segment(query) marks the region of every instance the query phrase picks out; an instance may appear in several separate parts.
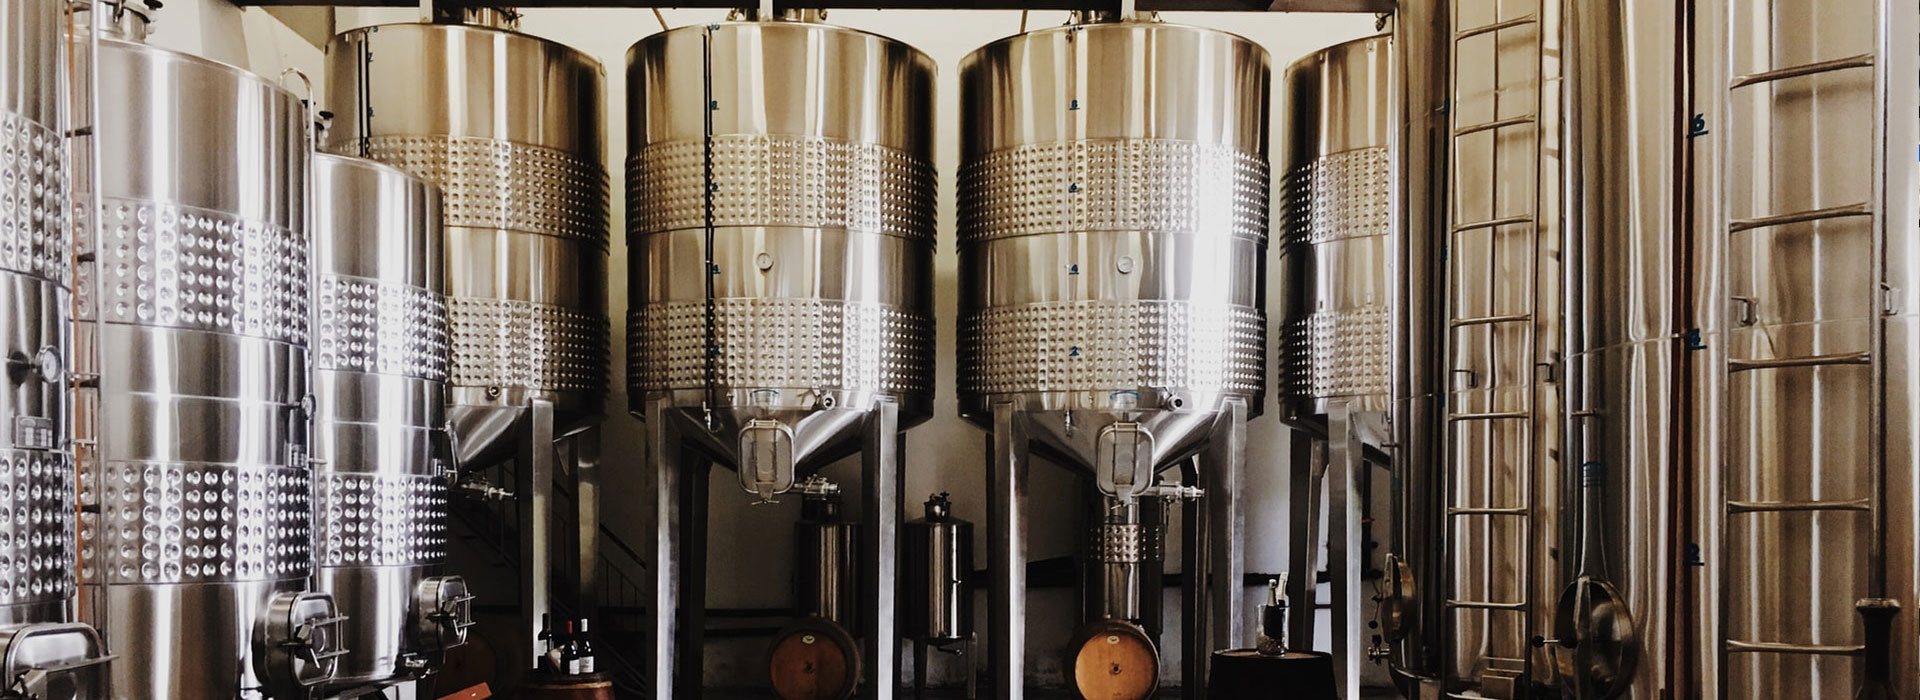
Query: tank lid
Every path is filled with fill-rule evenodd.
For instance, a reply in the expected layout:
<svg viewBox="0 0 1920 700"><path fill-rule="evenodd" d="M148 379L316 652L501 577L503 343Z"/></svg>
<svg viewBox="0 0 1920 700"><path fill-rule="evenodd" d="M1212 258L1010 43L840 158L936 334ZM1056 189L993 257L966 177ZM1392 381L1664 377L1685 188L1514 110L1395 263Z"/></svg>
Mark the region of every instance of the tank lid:
<svg viewBox="0 0 1920 700"><path fill-rule="evenodd" d="M143 43L151 33L152 16L163 6L159 0L95 0L94 4L104 7L107 11L105 17L90 21L99 28L103 36L130 42Z"/></svg>
<svg viewBox="0 0 1920 700"><path fill-rule="evenodd" d="M925 504L926 519L930 521L943 521L950 518L952 506L949 493L944 492L931 495Z"/></svg>
<svg viewBox="0 0 1920 700"><path fill-rule="evenodd" d="M517 30L522 14L514 7L446 7L436 4L433 24L453 24L505 30Z"/></svg>
<svg viewBox="0 0 1920 700"><path fill-rule="evenodd" d="M1127 22L1143 22L1156 23L1161 22L1158 12L1146 11L1118 11L1100 10L1094 11L1076 10L1069 13L1068 26L1078 25Z"/></svg>
<svg viewBox="0 0 1920 700"><path fill-rule="evenodd" d="M793 8L774 10L762 7L749 7L732 9L726 21L767 21L825 23L827 16L827 11L823 9L801 9Z"/></svg>

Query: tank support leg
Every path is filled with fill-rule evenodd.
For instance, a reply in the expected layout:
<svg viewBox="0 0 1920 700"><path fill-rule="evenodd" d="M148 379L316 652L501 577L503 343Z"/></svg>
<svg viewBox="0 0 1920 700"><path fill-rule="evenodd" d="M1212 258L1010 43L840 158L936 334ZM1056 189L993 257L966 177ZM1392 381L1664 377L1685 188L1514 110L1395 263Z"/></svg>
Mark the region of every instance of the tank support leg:
<svg viewBox="0 0 1920 700"><path fill-rule="evenodd" d="M652 697L658 700L683 700L700 698L702 690L706 569L708 462L682 446L672 418L673 404L656 400L646 412L648 463L652 476L653 541L649 544L653 561L653 654L651 662Z"/></svg>
<svg viewBox="0 0 1920 700"><path fill-rule="evenodd" d="M524 668L537 667L540 650L539 636L542 624L549 610L553 534L550 529L556 456L553 405L545 400L535 400L523 416L516 442L516 482L519 546L522 560L519 569L520 608L524 615L521 639L515 646L520 657L517 662Z"/></svg>
<svg viewBox="0 0 1920 700"><path fill-rule="evenodd" d="M1209 499L1203 498L1185 501L1182 507L1182 569L1184 576L1182 587L1182 697L1187 700L1203 700L1207 694L1204 682L1194 681L1205 677L1208 666L1210 641L1207 634L1208 587L1207 582L1209 534L1206 525ZM1202 483L1200 459L1194 458L1183 465L1183 481L1190 486Z"/></svg>
<svg viewBox="0 0 1920 700"><path fill-rule="evenodd" d="M1362 544L1361 511L1365 497L1358 485L1364 469L1364 446L1355 427L1350 403L1333 406L1328 417L1327 493L1329 529L1327 563L1331 576L1332 620L1330 649L1338 677L1338 687L1344 700L1358 700L1361 665L1364 661L1361 586L1361 570L1366 554Z"/></svg>
<svg viewBox="0 0 1920 700"><path fill-rule="evenodd" d="M1241 648L1253 645L1246 623L1249 608L1245 604L1246 547L1244 501L1248 407L1244 399L1228 399L1223 407L1222 416L1211 441L1200 456L1200 475L1203 480L1208 546L1204 551L1207 558L1207 635L1197 635L1207 646L1198 650L1202 673L1182 680L1186 684L1204 687L1206 683L1205 665L1214 650Z"/></svg>
<svg viewBox="0 0 1920 700"><path fill-rule="evenodd" d="M1306 430L1290 427L1291 509L1291 543L1289 592L1291 618L1288 624L1288 647L1304 650L1314 649L1317 613L1317 579L1321 564L1323 486L1325 482L1326 460L1322 458L1321 442Z"/></svg>
<svg viewBox="0 0 1920 700"><path fill-rule="evenodd" d="M595 608L599 555L600 499L599 480L601 438L599 425L595 425L570 437L575 487L578 542L578 555L575 579L578 583L578 615L587 618L595 617Z"/></svg>
<svg viewBox="0 0 1920 700"><path fill-rule="evenodd" d="M900 680L900 638L897 616L901 516L904 497L903 469L900 460L904 435L899 431L898 402L880 399L875 405L869 418L862 455L864 497L868 530L862 546L866 548L863 577L864 597L869 607L858 632L864 637L865 667L868 673L866 696L872 700L893 700Z"/></svg>
<svg viewBox="0 0 1920 700"><path fill-rule="evenodd" d="M989 642L994 700L1020 700L1023 696L1025 637L1026 567L1026 502L1029 444L1023 417L1012 403L998 403L993 407L993 430L989 438L988 498Z"/></svg>

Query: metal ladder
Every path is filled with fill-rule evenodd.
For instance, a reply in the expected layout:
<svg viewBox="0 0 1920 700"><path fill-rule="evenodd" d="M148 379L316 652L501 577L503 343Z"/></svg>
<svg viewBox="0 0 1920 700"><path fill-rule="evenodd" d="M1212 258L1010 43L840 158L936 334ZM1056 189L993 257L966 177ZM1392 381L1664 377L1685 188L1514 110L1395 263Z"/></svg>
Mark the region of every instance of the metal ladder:
<svg viewBox="0 0 1920 700"><path fill-rule="evenodd" d="M1736 501L1723 491L1722 532L1732 532L1738 519L1762 514L1844 512L1863 512L1875 523L1870 541L1867 601L1886 597L1885 478L1884 416L1885 374L1884 364L1886 299L1886 255L1885 174L1889 155L1885 119L1897 118L1886 111L1888 94L1882 59L1872 52L1730 77L1724 98L1729 105L1754 90L1770 89L1774 83L1850 71L1871 71L1876 85L1873 114L1884 118L1873 119L1874 178L1867 201L1728 220L1726 235L1734 238L1767 228L1858 218L1870 218L1872 288L1876 296L1871 305L1870 335L1866 351L1755 359L1727 358L1725 369L1728 385L1741 373L1857 366L1870 367L1868 464L1869 496L1857 498L1795 501ZM1861 656L1867 652L1865 644L1804 644L1761 639L1734 639L1725 630L1732 613L1724 599L1720 638L1721 696L1726 696L1731 657L1736 654L1807 656ZM1723 591L1732 591L1733 546L1721 547L1719 583ZM1890 11L1886 0L1876 2L1874 37L1885 33ZM1748 305L1733 321L1749 328L1759 324L1751 300L1735 297ZM1729 122L1737 111L1729 109Z"/></svg>
<svg viewBox="0 0 1920 700"><path fill-rule="evenodd" d="M1544 81L1544 0L1538 0L1531 14L1460 30L1461 4L1478 0L1456 0L1450 4L1450 26L1455 28L1450 46L1449 115L1451 134L1448 178L1456 185L1461 139L1491 131L1495 137L1489 151L1489 180L1497 186L1489 189L1489 220L1462 222L1457 190L1449 189L1446 251L1458 250L1461 236L1478 233L1488 235L1488 262L1500 259L1499 230L1523 226L1526 231L1526 312L1499 314L1491 301L1486 306L1490 316L1461 317L1458 307L1459 287L1449 263L1446 307L1448 320L1446 347L1451 380L1465 374L1469 388L1478 388L1478 370L1457 365L1460 332L1482 327L1501 328L1523 323L1525 358L1531 377L1520 408L1511 411L1461 412L1456 398L1447 401L1442 453L1447 455L1442 477L1445 496L1445 532L1450 570L1459 569L1453 554L1461 540L1459 523L1466 518L1515 519L1520 523L1522 550L1514 560L1520 575L1521 599L1511 601L1466 599L1459 590L1459 577L1449 570L1445 585L1446 628L1452 629L1457 610L1512 612L1522 615L1527 627L1526 636L1512 643L1523 650L1534 633L1530 595L1535 586L1533 497L1536 447L1538 374L1535 356L1539 342L1537 328L1539 297L1539 217L1541 208L1543 88L1536 82L1532 113L1521 116L1499 119L1501 48L1497 45L1502 32L1532 29L1536 77ZM1466 475L1457 460L1458 432L1469 425L1511 423L1525 426L1519 452L1524 456L1516 477L1520 502L1513 504L1458 502L1456 480ZM1496 43L1490 72L1494 121L1461 124L1460 45L1468 40L1489 35ZM1502 217L1499 211L1501 135L1529 131L1535 147L1529 176L1532 213ZM1447 698L1475 698L1487 696L1456 689L1478 686L1478 680L1452 677L1460 652L1457 634L1448 633L1444 678ZM1491 492L1501 467L1495 454L1482 453L1471 475L1484 478ZM1518 671L1516 686L1531 676L1531 656L1523 651L1520 658L1486 658L1490 669L1497 661ZM1486 581L1492 581L1490 568L1481 569ZM1447 394L1455 397L1460 391L1450 385Z"/></svg>

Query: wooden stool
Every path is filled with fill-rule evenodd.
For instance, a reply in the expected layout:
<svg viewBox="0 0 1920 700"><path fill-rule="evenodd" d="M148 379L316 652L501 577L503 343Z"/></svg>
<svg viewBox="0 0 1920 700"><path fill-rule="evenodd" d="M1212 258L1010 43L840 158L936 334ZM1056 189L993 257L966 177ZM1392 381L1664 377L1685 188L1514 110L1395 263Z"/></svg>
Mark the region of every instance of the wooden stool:
<svg viewBox="0 0 1920 700"><path fill-rule="evenodd" d="M517 696L518 700L614 700L613 683L600 674L586 674L567 676L557 676L542 672L529 673L528 679Z"/></svg>
<svg viewBox="0 0 1920 700"><path fill-rule="evenodd" d="M1267 656L1250 649L1218 651L1213 654L1208 686L1208 697L1242 700L1338 700L1333 662L1330 655L1325 653L1291 651L1278 656Z"/></svg>

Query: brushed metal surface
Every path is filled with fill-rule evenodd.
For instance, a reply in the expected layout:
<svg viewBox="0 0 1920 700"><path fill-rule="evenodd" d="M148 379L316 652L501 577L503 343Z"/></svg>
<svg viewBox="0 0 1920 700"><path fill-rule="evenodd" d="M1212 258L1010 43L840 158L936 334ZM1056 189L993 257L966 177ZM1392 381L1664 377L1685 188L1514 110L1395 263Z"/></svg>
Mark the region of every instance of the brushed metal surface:
<svg viewBox="0 0 1920 700"><path fill-rule="evenodd" d="M1789 3L1727 2L1703 25L1702 41L1717 53L1702 83L1713 117L1717 208L1704 214L1708 235L1724 238L1724 334L1717 399L1724 402L1720 484L1700 494L1698 506L1714 515L1719 615L1706 638L1721 665L1721 698L1764 694L1853 694L1874 680L1868 657L1881 650L1892 658L1889 691L1895 697L1920 693L1920 619L1896 615L1889 649L1870 649L1857 601L1888 598L1906 609L1920 601L1915 575L1914 367L1915 171L1915 8L1901 3L1850 0L1805 7ZM1807 504L1783 511L1778 504Z"/></svg>
<svg viewBox="0 0 1920 700"><path fill-rule="evenodd" d="M1392 296L1389 288L1393 224L1392 91L1394 87L1391 38L1380 36L1343 43L1308 56L1289 67L1283 79L1288 108L1283 204L1286 218L1278 265L1280 283L1286 292L1282 329L1281 390L1286 399L1308 415L1326 413L1326 399L1346 399L1357 412L1385 410L1391 397Z"/></svg>
<svg viewBox="0 0 1920 700"><path fill-rule="evenodd" d="M608 324L606 316L607 176L603 160L604 69L581 51L512 31L463 25L393 24L356 29L335 36L326 47L326 104L336 115L324 150L382 161L438 186L443 194L445 289L448 321L450 418L462 463L477 467L511 456L508 426L535 400L553 401L564 429L599 416L608 373Z"/></svg>
<svg viewBox="0 0 1920 700"><path fill-rule="evenodd" d="M1672 11L1624 1L1590 4L1566 3L1564 153L1566 244L1566 460L1601 489L1601 502L1568 508L1567 521L1595 529L1581 543L1569 544L1563 576L1611 580L1633 619L1632 644L1639 658L1627 678L1617 680L1619 697L1651 700L1685 688L1712 688L1714 674L1692 652L1677 628L1689 617L1714 615L1696 604L1685 576L1707 573L1691 566L1677 539L1690 528L1680 520L1689 486L1676 479L1683 451L1715 441L1703 418L1675 412L1702 409L1683 400L1692 383L1679 363L1691 363L1708 375L1700 348L1689 348L1678 326L1698 312L1688 307L1716 308L1712 290L1718 276L1712 255L1689 254L1683 242L1689 235L1711 252L1718 233L1690 233L1675 214L1684 192L1675 177L1686 121L1676 95L1680 59L1674 53L1679 30ZM1570 692L1599 696L1610 691L1593 674L1613 663L1595 653L1606 646L1591 637L1591 621L1609 613L1583 610L1555 623L1556 634L1580 629L1574 649L1557 644L1558 684Z"/></svg>
<svg viewBox="0 0 1920 700"><path fill-rule="evenodd" d="M1441 237L1442 347L1445 359L1439 464L1443 485L1442 508L1433 512L1447 542L1439 579L1422 583L1443 590L1442 671L1448 686L1497 694L1507 687L1554 681L1549 651L1531 646L1532 638L1550 628L1554 605L1570 567L1562 495L1566 485L1561 450L1563 412L1559 380L1563 332L1559 261L1561 245L1560 110L1561 2L1507 2L1456 0L1450 3L1447 214L1433 235Z"/></svg>
<svg viewBox="0 0 1920 700"><path fill-rule="evenodd" d="M957 382L963 415L987 427L994 402L1016 401L1029 414L1050 413L1032 435L1072 463L1092 464L1093 438L1105 421L1136 420L1153 436L1154 461L1162 465L1197 450L1226 398L1245 397L1257 407L1266 389L1265 251L1267 246L1269 65L1264 49L1225 32L1150 21L1115 21L1043 29L993 42L962 61L962 163L959 179L961 293Z"/></svg>
<svg viewBox="0 0 1920 700"><path fill-rule="evenodd" d="M71 219L68 198L68 147L59 130L64 121L60 102L62 6L55 2L10 2L0 8L0 154L0 268L0 309L5 309L5 323L0 325L0 353L4 353L9 370L0 382L0 567L9 572L0 585L0 624L64 622L69 618L66 607L75 592L76 558L71 434L72 402L65 385L72 352Z"/></svg>
<svg viewBox="0 0 1920 700"><path fill-rule="evenodd" d="M936 180L932 162L933 60L909 46L879 36L811 21L781 19L685 27L646 38L628 51L629 295L629 394L636 413L661 396L698 422L714 409L713 438L702 443L726 464L741 460L732 435L752 420L771 420L792 428L792 463L801 475L856 448L862 417L878 399L899 401L904 428L931 415L933 387L933 265Z"/></svg>
<svg viewBox="0 0 1920 700"><path fill-rule="evenodd" d="M317 275L314 379L318 410L314 426L316 553L320 590L333 594L348 618L341 643L345 648L331 688L383 685L432 670L428 655L410 636L415 589L446 556L449 454L444 454L448 339L440 191L436 187L399 169L370 160L322 154L314 158L312 199Z"/></svg>
<svg viewBox="0 0 1920 700"><path fill-rule="evenodd" d="M114 694L122 698L237 697L259 692L266 671L253 636L263 607L273 593L303 590L313 569L306 416L298 409L307 392L308 241L305 202L309 161L308 115L298 96L237 68L151 47L102 38L94 72L101 116L91 143L98 149L103 250L93 252L89 233L78 275L80 320L77 371L100 374L97 391L83 392L76 438L98 440L98 453L85 455L79 468L81 616L102 630L111 650ZM100 275L100 298L92 298L93 275Z"/></svg>

